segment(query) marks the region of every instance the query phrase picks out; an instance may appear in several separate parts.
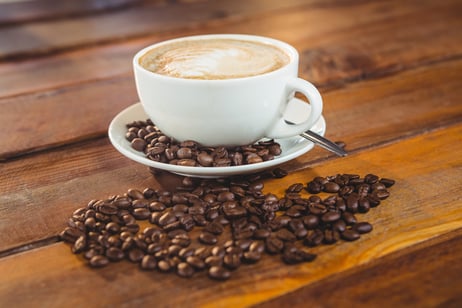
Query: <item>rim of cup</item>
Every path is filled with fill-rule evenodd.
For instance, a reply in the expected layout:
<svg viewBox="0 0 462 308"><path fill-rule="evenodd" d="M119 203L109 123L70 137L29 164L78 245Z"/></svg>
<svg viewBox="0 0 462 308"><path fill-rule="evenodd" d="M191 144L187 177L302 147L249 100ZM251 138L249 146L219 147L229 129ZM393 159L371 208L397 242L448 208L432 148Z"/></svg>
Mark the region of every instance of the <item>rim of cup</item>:
<svg viewBox="0 0 462 308"><path fill-rule="evenodd" d="M263 77L275 75L288 70L291 64L298 63L298 59L299 57L298 52L294 47L287 43L276 39L263 36L244 34L207 34L203 35L197 35L174 38L149 45L138 51L133 58L133 64L134 68L150 76L165 79L171 79L177 82L194 83L229 83L235 81L242 82L242 80L247 80L258 79ZM273 45L283 50L289 57L289 62L282 67L272 71L252 76L240 77L224 79L200 79L173 77L153 72L141 66L138 59L152 49L179 41L197 40L206 39L213 39L215 38L220 38L241 40L250 41L256 41L259 43Z"/></svg>

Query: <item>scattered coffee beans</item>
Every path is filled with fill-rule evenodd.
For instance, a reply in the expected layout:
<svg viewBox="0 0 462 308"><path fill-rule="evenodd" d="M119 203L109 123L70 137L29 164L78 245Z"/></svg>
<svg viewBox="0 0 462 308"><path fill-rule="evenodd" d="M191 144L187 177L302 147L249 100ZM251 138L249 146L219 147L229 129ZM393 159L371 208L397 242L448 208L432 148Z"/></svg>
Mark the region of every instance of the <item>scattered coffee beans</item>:
<svg viewBox="0 0 462 308"><path fill-rule="evenodd" d="M68 222L68 226L60 234L61 239L72 244L72 253L82 254L91 267L99 268L124 259L139 264L140 268L147 271L173 272L182 277L192 277L199 272L206 272L211 279L225 280L244 263L256 263L266 255L279 255L285 264L294 264L313 261L317 256L309 251L310 247L333 244L341 240L349 242L359 240L362 234L371 232L373 228L369 222L358 222L357 215L377 206L389 196L388 188L395 184L393 180L369 174L362 178L358 175L346 174L324 177L317 177L307 183L294 183L287 188L283 198L263 191L262 174L214 180L201 180L184 177L181 186L172 191L148 188L144 190L130 189L123 195L115 195L103 200L92 200L86 206L76 210ZM130 134L142 140L156 132L151 126L133 125ZM190 159L197 148L193 147L175 153L185 159ZM276 169L269 174L277 179L288 174L283 169ZM148 220L152 225L140 230L138 220ZM155 135L163 142L168 137Z"/></svg>
<svg viewBox="0 0 462 308"><path fill-rule="evenodd" d="M189 141L179 142L165 135L149 120L149 119L145 121L137 121L127 124L127 131L125 137L131 144L132 148L145 154L148 159L159 162L184 166L211 167L218 167L237 166L257 163L274 159L274 157L281 154L281 146L273 140L261 141L255 144L235 147L234 148L216 147L204 147L194 141Z"/></svg>

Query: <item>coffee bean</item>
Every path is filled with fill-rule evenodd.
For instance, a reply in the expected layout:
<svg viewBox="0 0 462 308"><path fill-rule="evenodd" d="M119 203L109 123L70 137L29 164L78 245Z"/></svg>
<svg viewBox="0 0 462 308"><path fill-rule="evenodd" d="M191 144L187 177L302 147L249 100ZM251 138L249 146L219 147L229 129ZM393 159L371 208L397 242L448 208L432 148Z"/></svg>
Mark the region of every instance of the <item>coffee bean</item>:
<svg viewBox="0 0 462 308"><path fill-rule="evenodd" d="M395 184L395 180L386 178L382 178L381 180L380 178L380 183L382 183L388 188L394 185Z"/></svg>
<svg viewBox="0 0 462 308"><path fill-rule="evenodd" d="M216 280L226 280L230 278L231 274L229 271L220 266L211 266L208 272L209 277Z"/></svg>
<svg viewBox="0 0 462 308"><path fill-rule="evenodd" d="M284 251L282 255L282 260L287 264L295 264L303 262L309 262L313 261L316 257L316 255L304 251L296 248L294 246L284 249Z"/></svg>
<svg viewBox="0 0 462 308"><path fill-rule="evenodd" d="M128 258L131 262L135 262L136 263L141 261L144 256L144 252L141 249L137 248L132 248L128 253Z"/></svg>
<svg viewBox="0 0 462 308"><path fill-rule="evenodd" d="M335 193L339 191L340 190L340 186L337 183L333 182L329 182L325 184L323 188L323 191L329 193Z"/></svg>
<svg viewBox="0 0 462 308"><path fill-rule="evenodd" d="M344 222L348 225L352 225L356 223L357 221L357 220L354 214L349 212L343 212L342 214L342 218Z"/></svg>
<svg viewBox="0 0 462 308"><path fill-rule="evenodd" d="M357 231L352 229L348 229L341 233L342 240L343 239L347 241L354 241L359 239L360 237L360 233Z"/></svg>
<svg viewBox="0 0 462 308"><path fill-rule="evenodd" d="M84 251L87 245L86 237L82 235L83 236L79 236L75 242L72 248L72 252L76 254L78 254Z"/></svg>
<svg viewBox="0 0 462 308"><path fill-rule="evenodd" d="M106 257L111 261L119 261L123 259L125 255L124 256L124 252L119 248L115 247L109 247L106 251Z"/></svg>
<svg viewBox="0 0 462 308"><path fill-rule="evenodd" d="M323 241L324 239L324 235L322 231L318 229L313 229L315 230L310 230L305 238L304 243L307 246L316 246L320 245Z"/></svg>
<svg viewBox="0 0 462 308"><path fill-rule="evenodd" d="M303 218L303 222L307 229L312 229L316 228L319 224L320 220L318 216L314 215L308 215L304 217Z"/></svg>
<svg viewBox="0 0 462 308"><path fill-rule="evenodd" d="M362 234L371 232L373 228L371 224L367 222L360 222L356 224L355 224L352 229L353 229L359 233Z"/></svg>
<svg viewBox="0 0 462 308"><path fill-rule="evenodd" d="M131 144L132 148L136 150L137 151L143 152L147 144L147 143L144 139L138 138L134 138L133 140L132 138Z"/></svg>
<svg viewBox="0 0 462 308"><path fill-rule="evenodd" d="M188 278L192 276L193 276L194 272L195 272L193 267L189 264L185 262L182 262L177 265L177 274L181 277Z"/></svg>
<svg viewBox="0 0 462 308"><path fill-rule="evenodd" d="M321 220L326 223L332 223L340 219L341 215L339 212L329 211L322 215Z"/></svg>
<svg viewBox="0 0 462 308"><path fill-rule="evenodd" d="M335 230L331 230L327 229L324 231L324 235L323 242L326 244L333 244L337 242L340 236L339 237L339 232Z"/></svg>
<svg viewBox="0 0 462 308"><path fill-rule="evenodd" d="M211 233L215 235L220 235L222 232L223 234L224 229L223 225L220 224L216 222L211 222L205 226L203 230Z"/></svg>
<svg viewBox="0 0 462 308"><path fill-rule="evenodd" d="M211 233L202 231L204 232L202 232L200 233L199 238L200 241L205 244L210 245L216 244L218 240L216 236Z"/></svg>
<svg viewBox="0 0 462 308"><path fill-rule="evenodd" d="M198 270L201 270L205 268L206 266L204 260L199 257L195 255L191 255L186 258L186 261L189 265Z"/></svg>
<svg viewBox="0 0 462 308"><path fill-rule="evenodd" d="M142 259L140 265L141 269L146 270L152 270L156 269L157 265L157 261L156 260L153 256L149 255L145 255Z"/></svg>
<svg viewBox="0 0 462 308"><path fill-rule="evenodd" d="M223 258L223 265L229 269L237 269L241 264L241 262L240 257L238 253L227 253Z"/></svg>
<svg viewBox="0 0 462 308"><path fill-rule="evenodd" d="M282 251L282 250L284 246L284 242L278 238L274 237L267 237L265 241L265 247L267 252L271 254L276 254Z"/></svg>
<svg viewBox="0 0 462 308"><path fill-rule="evenodd" d="M287 241L291 242L296 240L296 237L294 233L284 228L279 230L275 232L276 237L283 241Z"/></svg>
<svg viewBox="0 0 462 308"><path fill-rule="evenodd" d="M340 232L340 233L346 230L347 225L345 221L342 219L340 219L336 221L332 224L332 230L335 231Z"/></svg>
<svg viewBox="0 0 462 308"><path fill-rule="evenodd" d="M261 258L261 253L257 251L246 251L248 252L244 252L243 257L244 261L248 263L254 263L258 262Z"/></svg>
<svg viewBox="0 0 462 308"><path fill-rule="evenodd" d="M217 256L208 256L204 261L208 267L219 266L221 267L223 263L223 257Z"/></svg>
<svg viewBox="0 0 462 308"><path fill-rule="evenodd" d="M89 263L91 267L103 267L109 264L109 260L107 257L100 255L95 255L90 259Z"/></svg>
<svg viewBox="0 0 462 308"><path fill-rule="evenodd" d="M172 267L170 263L166 260L159 260L157 264L157 268L162 272L166 272L170 271Z"/></svg>

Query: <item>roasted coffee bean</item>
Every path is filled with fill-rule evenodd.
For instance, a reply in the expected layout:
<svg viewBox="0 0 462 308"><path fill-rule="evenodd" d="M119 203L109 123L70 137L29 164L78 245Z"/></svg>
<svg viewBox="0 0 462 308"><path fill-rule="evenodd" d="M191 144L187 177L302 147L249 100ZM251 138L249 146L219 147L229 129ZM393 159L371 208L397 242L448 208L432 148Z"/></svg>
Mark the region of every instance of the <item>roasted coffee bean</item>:
<svg viewBox="0 0 462 308"><path fill-rule="evenodd" d="M355 224L352 229L356 231L361 234L367 233L371 232L373 228L371 224L367 222L360 222L356 224Z"/></svg>
<svg viewBox="0 0 462 308"><path fill-rule="evenodd" d="M342 214L342 218L344 222L348 225L352 225L356 223L357 221L357 220L354 214L349 212L343 212Z"/></svg>
<svg viewBox="0 0 462 308"><path fill-rule="evenodd" d="M341 233L342 240L343 239L347 241L354 241L359 239L360 237L360 233L357 231L352 229L348 229Z"/></svg>
<svg viewBox="0 0 462 308"><path fill-rule="evenodd" d="M72 252L76 254L78 254L84 251L87 245L86 237L83 235L81 236L79 236L75 242L72 248Z"/></svg>
<svg viewBox="0 0 462 308"><path fill-rule="evenodd" d="M147 144L147 142L143 139L137 137L131 140L131 144L132 148L136 150L137 151L143 152Z"/></svg>
<svg viewBox="0 0 462 308"><path fill-rule="evenodd" d="M372 193L372 197L373 196L379 199L379 200L383 200L389 197L390 193L386 190L385 189L383 190L377 190Z"/></svg>
<svg viewBox="0 0 462 308"><path fill-rule="evenodd" d="M90 259L89 263L91 267L97 267L95 268L103 267L109 264L109 260L107 257L100 255L95 255Z"/></svg>
<svg viewBox="0 0 462 308"><path fill-rule="evenodd" d="M304 240L304 244L307 246L316 246L320 245L323 241L324 239L324 235L322 231L318 229L313 229L315 230L310 230Z"/></svg>
<svg viewBox="0 0 462 308"><path fill-rule="evenodd" d="M340 233L346 230L347 225L343 219L340 219L336 221L332 224L332 230L335 231L340 232Z"/></svg>
<svg viewBox="0 0 462 308"><path fill-rule="evenodd" d="M336 221L341 218L341 213L333 211L329 211L322 215L321 220L326 223L332 223Z"/></svg>
<svg viewBox="0 0 462 308"><path fill-rule="evenodd" d="M291 242L296 240L296 237L294 233L284 228L281 229L275 232L275 236L281 240L285 242L287 242L285 241Z"/></svg>
<svg viewBox="0 0 462 308"><path fill-rule="evenodd" d="M352 213L356 213L358 212L359 202L359 197L357 194L351 193L347 198L346 202L347 210L351 212Z"/></svg>
<svg viewBox="0 0 462 308"><path fill-rule="evenodd" d="M209 268L208 272L208 276L213 279L218 280L225 280L229 279L231 275L230 271L227 270L220 266L213 266Z"/></svg>
<svg viewBox="0 0 462 308"><path fill-rule="evenodd" d="M313 261L316 257L316 255L314 254L309 253L292 246L283 250L282 259L286 264L297 264L303 262L309 262Z"/></svg>
<svg viewBox="0 0 462 308"><path fill-rule="evenodd" d="M109 247L106 251L106 257L111 261L119 261L123 259L125 255L124 256L124 252L119 248L115 247Z"/></svg>
<svg viewBox="0 0 462 308"><path fill-rule="evenodd" d="M271 174L276 178L282 178L288 175L288 172L285 170L281 168L275 168L275 169L271 171Z"/></svg>
<svg viewBox="0 0 462 308"><path fill-rule="evenodd" d="M240 206L230 206L228 205L232 203L230 202L225 202L223 205L223 211L226 217L232 219L246 216L247 215L247 211L244 207Z"/></svg>
<svg viewBox="0 0 462 308"><path fill-rule="evenodd" d="M193 276L194 272L195 272L193 267L189 264L185 262L182 262L177 265L177 274L181 277L188 278Z"/></svg>
<svg viewBox="0 0 462 308"><path fill-rule="evenodd" d="M333 244L337 242L340 236L339 237L339 232L335 230L331 230L328 229L324 230L324 235L323 242L327 244Z"/></svg>
<svg viewBox="0 0 462 308"><path fill-rule="evenodd" d="M230 253L223 256L223 264L226 268L231 269L233 270L238 268L241 264L240 255L236 253Z"/></svg>
<svg viewBox="0 0 462 308"><path fill-rule="evenodd" d="M204 231L200 233L199 238L200 242L205 243L203 244L211 245L216 244L218 240L216 236L209 232L206 232Z"/></svg>
<svg viewBox="0 0 462 308"><path fill-rule="evenodd" d="M284 242L278 238L269 236L271 237L266 238L265 243L265 247L267 252L271 254L276 254L282 251L282 250L284 246Z"/></svg>
<svg viewBox="0 0 462 308"><path fill-rule="evenodd" d="M335 193L339 191L340 189L340 185L335 182L329 182L325 184L323 188L323 191L329 193Z"/></svg>
<svg viewBox="0 0 462 308"><path fill-rule="evenodd" d="M156 269L157 265L157 262L155 258L151 255L145 255L142 259L140 265L141 269L146 270L152 270Z"/></svg>
<svg viewBox="0 0 462 308"><path fill-rule="evenodd" d="M382 178L381 180L380 178L380 183L382 183L388 188L394 185L395 184L395 180L386 178Z"/></svg>
<svg viewBox="0 0 462 308"><path fill-rule="evenodd" d="M159 260L157 264L157 268L162 272L167 272L171 270L172 268L171 263L166 260Z"/></svg>
<svg viewBox="0 0 462 308"><path fill-rule="evenodd" d="M293 193L293 192L297 193L301 192L304 187L305 186L301 183L296 183L291 185L286 189L287 194L288 193Z"/></svg>
<svg viewBox="0 0 462 308"><path fill-rule="evenodd" d="M253 232L253 237L256 239L264 239L270 236L271 235L271 231L267 229L258 229Z"/></svg>
<svg viewBox="0 0 462 308"><path fill-rule="evenodd" d="M363 213L365 213L369 211L370 209L370 203L368 199L366 198L361 198L358 203L358 212Z"/></svg>
<svg viewBox="0 0 462 308"><path fill-rule="evenodd" d="M208 267L217 266L222 266L223 262L223 257L217 256L208 256L204 261Z"/></svg>
<svg viewBox="0 0 462 308"><path fill-rule="evenodd" d="M377 182L379 179L379 177L373 174L368 174L364 177L364 181L369 184L373 184Z"/></svg>
<svg viewBox="0 0 462 308"><path fill-rule="evenodd" d="M257 251L248 251L243 253L243 260L248 263L253 263L258 262L261 258L261 253Z"/></svg>
<svg viewBox="0 0 462 308"><path fill-rule="evenodd" d="M224 247L220 246L214 246L211 250L211 255L216 256L223 257L226 253L226 251Z"/></svg>
<svg viewBox="0 0 462 308"><path fill-rule="evenodd" d="M312 229L316 228L319 224L320 220L318 216L310 214L302 218L303 222L307 229Z"/></svg>
<svg viewBox="0 0 462 308"><path fill-rule="evenodd" d="M186 258L186 262L195 269L200 270L205 269L206 265L203 259L195 255L191 255Z"/></svg>
<svg viewBox="0 0 462 308"><path fill-rule="evenodd" d="M144 252L141 249L137 248L132 248L128 253L128 258L131 262L135 262L136 263L141 261L144 256Z"/></svg>
<svg viewBox="0 0 462 308"><path fill-rule="evenodd" d="M316 181L312 181L307 184L307 191L312 194L316 194L320 193L323 189L323 185L320 183Z"/></svg>

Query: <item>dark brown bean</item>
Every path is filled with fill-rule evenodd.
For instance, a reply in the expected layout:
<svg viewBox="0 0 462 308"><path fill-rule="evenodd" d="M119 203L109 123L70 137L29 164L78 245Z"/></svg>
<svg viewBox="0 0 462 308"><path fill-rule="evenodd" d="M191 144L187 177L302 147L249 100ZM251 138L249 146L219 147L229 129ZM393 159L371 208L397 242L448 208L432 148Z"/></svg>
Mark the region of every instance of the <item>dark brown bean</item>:
<svg viewBox="0 0 462 308"><path fill-rule="evenodd" d="M226 280L230 278L231 274L229 271L220 266L211 266L208 272L209 277L216 280Z"/></svg>
<svg viewBox="0 0 462 308"><path fill-rule="evenodd" d="M360 237L360 233L355 230L351 229L348 229L341 233L342 240L343 239L347 241L354 241L359 239Z"/></svg>
<svg viewBox="0 0 462 308"><path fill-rule="evenodd" d="M89 263L91 267L100 268L98 267L103 267L109 264L109 260L107 257L100 255L95 255L90 259Z"/></svg>

